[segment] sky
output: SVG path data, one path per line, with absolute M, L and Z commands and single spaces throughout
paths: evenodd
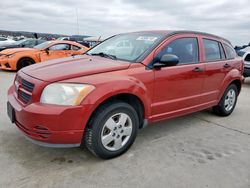
M 157 0 L 90 0 L 5 0 L 1 0 L 0 5 L 1 14 L 0 15 L 0 29 L 5 30 L 54 33 L 71 35 L 78 34 L 78 27 L 79 29 L 79 34 L 95 36 L 103 36 L 104 38 L 115 34 L 133 31 L 166 29 L 177 30 L 190 30 L 206 32 L 218 35 L 227 38 L 235 45 L 249 44 L 250 40 L 250 0 Z M 77 25 L 77 14 L 78 18 L 79 28 Z

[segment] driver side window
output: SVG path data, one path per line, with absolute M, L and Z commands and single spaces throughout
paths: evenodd
M 171 54 L 176 55 L 179 59 L 179 64 L 188 64 L 197 63 L 199 60 L 198 41 L 198 39 L 196 38 L 180 38 L 173 41 L 165 47 L 162 50 L 157 56 L 157 60 L 159 57 L 160 59 L 162 55 L 167 54 Z
M 49 46 L 49 50 L 70 50 L 70 45 L 66 44 L 56 44 L 50 47 Z

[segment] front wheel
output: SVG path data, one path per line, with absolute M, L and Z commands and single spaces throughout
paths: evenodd
M 226 90 L 223 95 L 223 96 L 220 101 L 218 105 L 214 107 L 213 108 L 213 112 L 218 115 L 222 116 L 226 116 L 230 115 L 233 111 L 236 105 L 237 101 L 238 94 L 238 90 L 235 84 L 231 84 Z
M 86 147 L 93 153 L 98 156 L 104 159 L 114 158 L 126 152 L 133 143 L 136 137 L 139 124 L 139 119 L 137 113 L 133 107 L 126 103 L 118 101 L 114 102 L 111 102 L 104 105 L 99 108 L 95 113 L 90 122 L 88 126 L 85 130 L 85 134 L 84 138 Z

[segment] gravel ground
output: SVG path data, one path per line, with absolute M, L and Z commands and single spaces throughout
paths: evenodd
M 244 85 L 235 110 L 231 116 L 224 118 L 218 117 L 214 115 L 208 110 L 171 120 L 158 123 L 141 130 L 132 148 L 125 154 L 117 158 L 110 160 L 102 160 L 93 156 L 85 149 L 76 148 L 70 149 L 60 149 L 46 148 L 34 145 L 24 138 L 14 124 L 11 124 L 6 114 L 7 89 L 12 84 L 15 73 L 0 71 L 0 174 L 0 188 L 23 187 L 27 188 L 52 187 L 155 187 L 169 187 L 173 188 L 177 187 L 200 188 L 206 187 L 217 188 L 250 188 L 250 89 L 250 79 L 247 79 Z

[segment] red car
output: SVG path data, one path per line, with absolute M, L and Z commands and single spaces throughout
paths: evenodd
M 205 109 L 212 108 L 215 113 L 221 116 L 229 116 L 233 111 L 244 80 L 243 75 L 243 62 L 236 54 L 230 42 L 220 37 L 204 33 L 187 31 L 144 31 L 117 35 L 110 38 L 89 50 L 85 55 L 65 58 L 30 66 L 19 71 L 12 86 L 8 92 L 8 115 L 26 137 L 33 142 L 44 146 L 59 147 L 76 147 L 84 143 L 91 152 L 104 159 L 115 157 L 125 152 L 133 143 L 139 129 L 144 127 L 149 123 L 180 116 Z

